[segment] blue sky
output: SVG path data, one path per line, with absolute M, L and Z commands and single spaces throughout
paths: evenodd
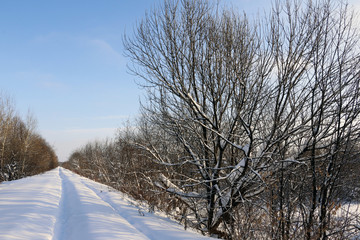
M 158 1 L 152 0 L 135 0 L 131 1 L 111 0 L 102 1 L 98 0 L 66 0 L 58 1 L 38 0 L 34 1 L 20 0 L 0 1 L 0 90 L 14 99 L 19 114 L 25 117 L 29 109 L 38 121 L 38 131 L 55 149 L 61 162 L 67 160 L 70 153 L 88 141 L 113 137 L 116 129 L 122 127 L 125 121 L 136 117 L 139 109 L 139 98 L 144 94 L 134 81 L 135 77 L 129 74 L 126 66 L 127 60 L 123 55 L 122 39 L 124 32 L 130 35 L 137 20 L 141 19 L 147 9 L 151 8 Z M 244 10 L 250 14 L 255 14 L 258 8 L 267 8 L 270 4 L 270 0 L 224 0 L 223 3 L 231 3 L 240 10 Z
M 126 29 L 131 30 L 136 20 L 141 18 L 145 10 L 151 7 L 152 1 L 119 1 L 28 1 L 0 1 L 0 90 L 14 99 L 19 114 L 23 116 L 30 110 L 38 121 L 38 130 L 55 149 L 61 161 L 64 161 L 73 150 L 90 140 L 112 137 L 115 129 L 121 127 L 124 121 L 136 115 L 138 111 L 141 91 L 134 82 L 134 77 L 127 74 L 126 60 L 123 56 L 122 43 L 122 36 Z

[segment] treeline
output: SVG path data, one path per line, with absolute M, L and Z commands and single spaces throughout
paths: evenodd
M 108 185 L 123 192 L 128 194 L 138 200 L 144 200 L 153 205 L 163 209 L 164 204 L 168 199 L 162 201 L 165 192 L 155 188 L 153 184 L 153 179 L 156 179 L 156 175 L 162 171 L 163 167 L 155 163 L 148 157 L 146 153 L 135 144 L 142 142 L 142 137 L 138 130 L 131 127 L 127 127 L 119 132 L 113 140 L 99 141 L 90 142 L 83 147 L 73 152 L 68 161 L 63 163 L 62 167 L 66 168 L 86 177 Z
M 124 43 L 127 55 L 133 63 L 132 72 L 143 79 L 147 97 L 136 130 L 129 129 L 117 137 L 114 142 L 90 144 L 72 155 L 67 165 L 78 172 L 107 183 L 174 214 L 184 225 L 194 227 L 206 234 L 228 239 L 350 239 L 359 235 L 360 218 L 354 211 L 344 208 L 345 203 L 356 200 L 359 196 L 360 112 L 360 64 L 359 33 L 353 25 L 354 15 L 343 1 L 275 1 L 267 16 L 253 23 L 247 17 L 206 0 L 170 0 L 148 13 L 138 25 L 132 37 L 125 37 Z
M 180 147 L 176 141 L 169 141 L 172 137 L 160 130 L 150 129 L 148 122 L 145 127 L 142 119 L 138 129 L 130 127 L 120 129 L 113 140 L 89 142 L 83 147 L 73 152 L 67 161 L 62 166 L 83 176 L 105 184 L 129 195 L 138 200 L 145 201 L 149 204 L 149 211 L 156 209 L 166 212 L 170 216 L 179 221 L 185 228 L 190 227 L 197 229 L 207 235 L 207 230 L 199 228 L 198 219 L 194 219 L 193 212 L 201 211 L 204 206 L 199 205 L 198 197 L 196 192 L 186 193 L 181 189 L 169 182 L 179 175 L 192 175 L 196 179 L 197 169 L 185 164 L 160 164 L 153 159 L 147 150 L 142 147 L 151 139 L 164 149 L 162 156 L 176 159 L 184 154 L 184 150 Z M 244 201 L 242 205 L 232 210 L 234 233 L 227 235 L 211 234 L 215 236 L 226 239 L 253 239 L 254 235 L 258 239 L 266 239 L 270 236 L 274 235 L 279 228 L 279 219 L 286 216 L 289 232 L 295 238 L 302 238 L 306 234 L 303 230 L 305 223 L 304 216 L 298 215 L 302 213 L 300 209 L 311 197 L 311 180 L 307 165 L 298 166 L 294 164 L 275 174 L 268 180 L 266 189 L 251 201 Z M 331 222 L 327 230 L 337 239 L 347 239 L 351 236 L 356 236 L 359 232 L 358 226 L 360 217 L 356 212 L 359 208 L 351 209 L 353 205 L 359 204 L 360 194 L 360 157 L 356 149 L 356 154 L 347 156 L 341 161 L 341 169 L 338 173 L 338 178 L 331 196 L 332 200 L 330 208 L 332 213 L 328 216 Z M 281 214 L 279 206 L 282 204 L 286 205 L 285 211 Z M 319 166 L 320 171 L 316 173 L 319 179 L 324 176 Z M 183 195 L 174 193 L 176 191 L 182 192 Z M 320 162 L 325 165 L 328 162 Z
M 25 121 L 17 115 L 12 102 L 9 98 L 0 95 L 0 182 L 18 179 L 24 177 L 38 174 L 54 168 L 58 166 L 58 159 L 53 149 L 36 131 L 36 120 L 30 115 L 28 115 Z

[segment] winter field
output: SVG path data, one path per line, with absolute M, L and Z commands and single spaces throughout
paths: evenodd
M 159 214 L 149 213 L 147 208 L 120 193 L 113 190 L 108 187 L 77 175 L 66 169 L 59 167 L 44 174 L 9 182 L 0 183 L 0 239 L 28 239 L 38 239 L 69 240 L 74 239 L 79 240 L 84 239 L 88 240 L 95 239 L 130 239 L 183 240 L 212 239 L 193 232 L 187 231 L 179 224 Z

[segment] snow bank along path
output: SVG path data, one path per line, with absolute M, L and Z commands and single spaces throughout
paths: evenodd
M 212 239 L 190 231 L 185 231 L 181 225 L 166 218 L 150 213 L 136 205 L 127 197 L 117 191 L 109 191 L 108 187 L 77 175 L 66 169 L 60 167 L 43 174 L 0 184 L 0 239 L 15 239 L 28 240 L 32 239 L 75 240 L 107 239 L 112 240 L 118 239 L 135 240 L 145 239 L 152 240 L 188 240 Z

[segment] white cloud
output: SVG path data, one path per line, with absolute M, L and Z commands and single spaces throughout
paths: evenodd
M 83 47 L 88 48 L 87 51 L 98 56 L 97 58 L 113 63 L 118 64 L 125 62 L 125 58 L 107 41 L 103 39 L 99 38 L 95 38 L 87 36 L 82 35 L 78 35 L 61 32 L 51 32 L 46 34 L 40 35 L 36 37 L 32 40 L 35 44 L 39 44 L 50 43 L 56 42 L 60 44 L 65 48 L 70 46 Z M 119 46 L 122 45 L 120 41 Z
M 57 81 L 45 80 L 41 81 L 39 83 L 42 87 L 50 89 L 60 89 L 65 87 L 65 84 L 61 82 Z
M 33 71 L 27 71 L 29 72 L 23 71 L 25 72 L 18 72 L 14 74 L 14 78 L 32 85 L 36 84 L 38 86 L 42 88 L 51 89 L 57 89 L 64 88 L 67 86 L 62 82 L 58 80 L 57 80 L 55 75 L 48 73 L 44 73 Z
M 91 39 L 93 40 L 89 40 L 90 45 L 94 47 L 95 47 L 96 50 L 100 52 L 101 55 L 108 59 L 116 61 L 118 63 L 123 62 L 123 58 L 121 54 L 112 47 L 109 43 L 104 40 L 100 39 Z
M 23 71 L 21 72 L 16 72 L 15 75 L 17 78 L 25 80 L 34 79 L 43 81 L 52 80 L 56 77 L 52 74 L 47 73 L 43 73 L 32 71 Z

